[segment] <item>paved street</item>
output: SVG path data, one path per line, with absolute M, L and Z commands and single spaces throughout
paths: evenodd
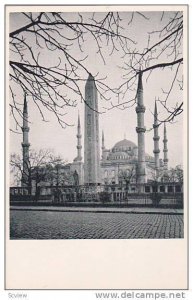
M 10 217 L 10 238 L 13 239 L 132 239 L 143 238 L 148 239 L 183 238 L 183 214 L 165 213 L 163 214 L 155 213 L 122 213 L 116 212 L 112 213 L 101 212 L 97 213 L 95 212 L 59 211 L 15 210 L 11 210 Z

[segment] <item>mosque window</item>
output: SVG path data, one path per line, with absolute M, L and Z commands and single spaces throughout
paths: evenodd
M 180 185 L 176 185 L 175 188 L 175 192 L 181 192 L 181 186 Z
M 146 193 L 150 193 L 150 186 L 145 186 L 145 191 Z
M 158 190 L 157 186 L 153 186 L 152 189 L 153 189 L 153 193 L 157 193 L 158 191 Z
M 171 193 L 173 192 L 173 186 L 168 186 L 168 192 Z

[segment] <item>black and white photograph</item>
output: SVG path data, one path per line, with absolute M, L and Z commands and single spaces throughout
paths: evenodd
M 186 7 L 167 6 L 126 9 L 120 6 L 102 10 L 101 6 L 86 8 L 62 7 L 49 10 L 49 6 L 37 8 L 22 6 L 7 12 L 7 45 L 8 65 L 7 84 L 9 90 L 7 104 L 8 133 L 7 142 L 9 167 L 7 174 L 9 189 L 9 239 L 18 241 L 47 240 L 138 240 L 165 240 L 184 240 L 186 229 L 183 210 L 187 208 L 187 92 L 187 71 L 184 65 L 184 60 L 187 55 L 187 23 L 184 37 L 184 14 Z

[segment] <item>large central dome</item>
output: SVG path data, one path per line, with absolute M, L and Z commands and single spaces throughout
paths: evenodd
M 112 150 L 113 152 L 124 151 L 128 151 L 132 150 L 132 149 L 137 147 L 136 144 L 131 141 L 127 140 L 128 139 L 124 139 L 120 141 L 115 144 Z

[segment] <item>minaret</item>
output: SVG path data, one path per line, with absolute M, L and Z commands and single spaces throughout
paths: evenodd
M 80 118 L 78 114 L 78 118 L 77 133 L 77 156 L 75 160 L 77 161 L 81 161 L 82 160 L 81 151 L 82 147 L 81 142 L 81 137 L 82 137 L 81 133 Z
M 164 156 L 163 163 L 164 161 L 164 169 L 167 170 L 168 170 L 168 157 L 167 152 L 168 154 L 167 143 L 168 142 L 167 138 L 166 125 L 164 121 L 164 137 L 163 142 L 164 146 L 163 150 Z
M 26 93 L 24 97 L 23 116 L 23 128 L 22 126 L 23 138 L 22 146 L 23 152 L 23 167 L 22 178 L 21 182 L 22 186 L 29 186 L 30 182 L 29 184 L 29 146 L 30 146 L 28 137 L 29 133 L 28 120 L 28 110 L 27 108 Z
M 137 175 L 138 191 L 140 192 L 144 192 L 144 187 L 143 185 L 146 181 L 146 172 L 145 153 L 145 133 L 146 129 L 144 125 L 144 119 L 145 107 L 143 103 L 143 92 L 142 77 L 142 73 L 140 72 L 138 76 L 137 100 L 137 105 L 136 109 L 137 117 L 137 124 L 136 131 L 138 135 L 138 158 Z
M 154 122 L 153 126 L 154 130 L 154 138 L 153 136 L 154 144 L 154 151 L 153 149 L 155 164 L 155 171 L 156 179 L 158 178 L 159 174 L 159 170 L 160 166 L 159 157 L 160 150 L 159 149 L 159 140 L 160 138 L 158 132 L 159 125 L 158 124 L 158 117 L 157 108 L 156 99 L 155 101 L 154 118 Z
M 74 159 L 72 164 L 71 165 L 71 171 L 73 172 L 74 180 L 75 185 L 81 185 L 84 183 L 83 166 L 81 151 L 82 147 L 81 140 L 82 137 L 81 132 L 80 118 L 78 113 L 77 133 L 77 136 L 76 134 L 77 140 L 77 155 L 75 159 Z
M 98 105 L 97 90 L 93 76 L 90 73 L 85 87 L 85 128 L 84 151 L 84 184 L 97 184 L 101 182 L 100 169 L 100 158 L 99 135 L 99 120 Z

